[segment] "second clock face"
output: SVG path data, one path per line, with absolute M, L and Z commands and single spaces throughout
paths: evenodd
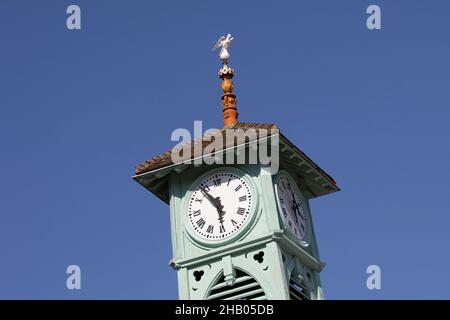
M 281 217 L 286 227 L 295 237 L 299 241 L 305 243 L 308 237 L 308 230 L 307 217 L 304 204 L 298 188 L 288 174 L 283 172 L 278 175 L 276 186 L 278 199 L 281 213 Z
M 193 232 L 202 239 L 214 242 L 220 241 L 230 237 L 242 229 L 244 225 L 250 217 L 255 200 L 250 185 L 242 176 L 230 171 L 225 170 L 208 175 L 197 184 L 188 202 L 187 219 Z

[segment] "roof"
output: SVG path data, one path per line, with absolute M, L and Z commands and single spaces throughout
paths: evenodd
M 174 164 L 172 160 L 172 151 L 170 150 L 160 155 L 154 157 L 136 166 L 135 171 L 136 175 L 137 175 L 157 169 L 165 167 Z M 258 129 L 271 130 L 276 130 L 279 128 L 274 124 L 266 124 L 246 122 L 239 122 L 231 127 L 227 128 L 223 128 L 221 131 L 224 138 L 226 134 L 226 129 L 241 129 L 245 131 L 249 129 L 253 129 L 260 130 Z M 197 155 L 194 151 L 203 149 L 211 143 L 210 139 L 205 139 L 206 135 L 202 137 L 191 141 L 186 143 L 187 146 L 191 146 L 192 150 L 191 155 L 192 160 Z M 203 148 L 195 148 L 196 144 L 201 144 Z
M 245 132 L 251 129 L 255 129 L 256 135 L 248 137 L 244 142 L 230 141 L 223 140 L 223 149 L 234 148 L 260 138 L 270 136 L 279 135 L 279 149 L 280 163 L 291 171 L 296 173 L 296 178 L 304 180 L 308 193 L 308 198 L 312 198 L 316 197 L 340 190 L 336 184 L 335 180 L 321 168 L 301 150 L 296 146 L 286 137 L 280 133 L 278 127 L 274 124 L 269 124 L 245 122 L 238 122 L 236 125 L 219 130 L 224 138 L 228 129 L 240 129 Z M 185 161 L 194 159 L 198 157 L 202 157 L 202 150 L 212 143 L 211 139 L 208 134 L 164 153 L 154 157 L 136 166 L 134 179 L 157 196 L 168 204 L 169 199 L 168 186 L 168 175 L 174 169 L 178 172 L 179 166 L 188 166 Z M 180 152 L 184 148 L 191 148 L 190 154 L 185 156 L 181 161 L 174 163 L 172 159 L 172 151 Z

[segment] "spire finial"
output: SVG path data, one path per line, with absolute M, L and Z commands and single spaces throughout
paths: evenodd
M 220 51 L 219 56 L 222 61 L 223 66 L 219 71 L 219 76 L 222 80 L 221 86 L 223 91 L 222 98 L 221 96 L 223 115 L 224 127 L 228 127 L 233 126 L 238 122 L 238 114 L 236 106 L 237 101 L 236 96 L 233 92 L 233 84 L 232 79 L 234 74 L 234 70 L 228 65 L 229 54 L 228 50 L 231 44 L 234 39 L 229 33 L 227 36 L 221 36 L 215 45 L 212 50 L 222 47 Z

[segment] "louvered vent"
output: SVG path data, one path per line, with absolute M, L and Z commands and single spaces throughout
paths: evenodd
M 207 299 L 210 300 L 265 300 L 267 299 L 263 290 L 256 280 L 243 271 L 236 269 L 236 280 L 234 284 L 230 286 L 225 282 L 224 275 L 220 278 L 216 285 L 213 286 Z
M 291 301 L 292 300 L 310 300 L 309 294 L 307 288 L 303 285 L 302 285 L 295 281 L 291 278 L 289 286 L 289 292 Z

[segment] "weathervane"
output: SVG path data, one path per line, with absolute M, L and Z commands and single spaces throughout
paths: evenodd
M 217 49 L 217 48 L 221 47 L 221 49 L 219 55 L 220 58 L 223 62 L 225 65 L 228 61 L 229 57 L 228 49 L 231 45 L 231 44 L 234 39 L 231 35 L 232 34 L 227 34 L 227 36 L 221 36 L 217 42 L 212 49 L 213 50 Z
M 229 75 L 231 79 L 232 75 L 233 77 L 234 70 L 229 67 L 228 64 L 228 60 L 230 56 L 228 49 L 230 48 L 231 44 L 234 39 L 231 35 L 232 34 L 227 34 L 227 36 L 221 36 L 216 43 L 212 49 L 213 50 L 220 48 L 219 56 L 223 63 L 223 67 L 220 69 L 219 73 L 219 77 L 223 79 L 224 75 Z
M 227 36 L 221 36 L 216 43 L 212 49 L 212 51 L 220 47 L 221 48 L 219 56 L 222 61 L 223 65 L 219 72 L 219 77 L 223 80 L 221 85 L 223 92 L 221 99 L 222 101 L 223 118 L 224 122 L 224 127 L 231 127 L 237 124 L 238 120 L 238 114 L 236 105 L 237 103 L 236 95 L 233 92 L 233 84 L 232 79 L 234 74 L 234 70 L 228 66 L 229 53 L 228 50 L 230 48 L 231 44 L 234 39 L 231 34 L 227 34 Z

